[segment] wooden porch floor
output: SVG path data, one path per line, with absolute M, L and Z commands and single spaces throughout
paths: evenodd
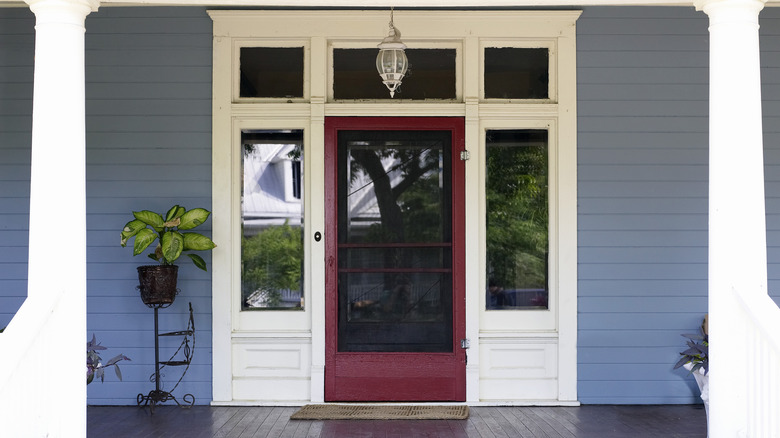
M 504 437 L 548 437 L 563 438 L 578 437 L 601 438 L 702 438 L 706 437 L 706 416 L 702 405 L 662 405 L 640 406 L 589 405 L 578 407 L 472 407 L 469 420 L 368 421 L 364 420 L 315 421 L 289 420 L 290 415 L 298 409 L 293 407 L 220 407 L 196 406 L 190 409 L 182 409 L 175 406 L 158 406 L 152 416 L 148 410 L 135 407 L 88 407 L 88 437 L 159 437 L 204 438 L 255 437 L 269 438 L 328 437 L 340 438 L 361 437 L 476 437 L 481 438 Z

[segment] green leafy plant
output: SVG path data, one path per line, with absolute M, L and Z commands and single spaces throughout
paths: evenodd
M 172 265 L 184 251 L 204 251 L 213 249 L 216 245 L 211 239 L 199 233 L 181 231 L 190 230 L 204 223 L 210 215 L 209 211 L 202 208 L 187 210 L 183 206 L 175 205 L 163 216 L 154 212 L 146 210 L 133 212 L 134 219 L 126 224 L 121 233 L 121 246 L 125 247 L 129 239 L 134 237 L 133 256 L 139 255 L 148 248 L 153 242 L 159 241 L 153 252 L 147 256 L 163 265 Z M 206 263 L 198 254 L 187 254 L 198 268 L 206 271 Z
M 121 354 L 118 355 L 112 358 L 104 364 L 102 363 L 102 359 L 97 352 L 108 349 L 98 343 L 94 334 L 91 341 L 87 342 L 87 356 L 86 360 L 87 372 L 87 384 L 90 384 L 97 376 L 103 383 L 105 369 L 113 366 L 116 374 L 120 381 L 123 379 L 118 364 L 121 360 L 130 360 L 129 358 Z

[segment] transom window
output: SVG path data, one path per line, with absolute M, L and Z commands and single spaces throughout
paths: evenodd
M 302 98 L 304 94 L 304 47 L 241 47 L 240 52 L 240 97 L 245 98 Z
M 545 48 L 495 47 L 485 47 L 484 52 L 484 97 L 489 99 L 493 98 L 502 99 L 549 99 L 549 50 Z
M 415 100 L 436 99 L 456 99 L 456 49 L 406 49 L 409 66 L 401 85 L 397 88 L 394 100 L 409 99 Z M 375 60 L 378 52 L 376 48 L 351 49 L 337 48 L 333 52 L 333 94 L 335 100 L 362 99 L 391 99 L 387 89 L 380 79 L 375 66 Z
M 378 50 L 374 47 L 336 47 L 331 49 L 328 79 L 329 98 L 338 101 L 370 100 L 393 101 L 446 100 L 453 101 L 463 94 L 459 71 L 461 49 L 449 48 L 406 48 L 409 68 L 392 99 L 374 67 Z M 492 100 L 519 100 L 544 103 L 556 100 L 557 91 L 554 86 L 555 52 L 549 42 L 539 41 L 512 42 L 494 41 L 483 43 L 481 58 L 481 98 Z M 308 50 L 304 47 L 277 47 L 272 45 L 285 43 L 274 42 L 267 45 L 240 47 L 238 51 L 239 58 L 238 99 L 292 99 L 298 102 L 308 97 L 306 76 Z

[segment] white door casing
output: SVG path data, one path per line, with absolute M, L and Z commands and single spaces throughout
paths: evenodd
M 387 33 L 388 11 L 209 11 L 214 22 L 213 193 L 214 240 L 220 245 L 213 251 L 213 388 L 214 404 L 295 404 L 324 401 L 324 305 L 325 264 L 324 241 L 316 242 L 312 236 L 324 229 L 324 121 L 326 116 L 465 116 L 466 147 L 472 157 L 466 162 L 466 335 L 470 342 L 467 371 L 467 403 L 576 404 L 576 83 L 575 24 L 580 11 L 395 11 L 394 22 L 409 48 L 454 48 L 457 52 L 456 99 L 428 101 L 334 101 L 332 91 L 332 49 L 352 47 L 374 48 Z M 547 128 L 550 141 L 550 309 L 546 311 L 485 311 L 485 268 L 484 138 L 486 129 L 518 129 Z M 299 129 L 304 131 L 304 283 L 305 311 L 240 311 L 240 138 L 242 129 Z M 544 47 L 550 50 L 550 90 L 548 99 L 530 100 L 483 99 L 481 56 L 485 47 Z M 288 99 L 247 99 L 238 97 L 239 48 L 250 46 L 277 47 L 305 47 L 304 98 Z

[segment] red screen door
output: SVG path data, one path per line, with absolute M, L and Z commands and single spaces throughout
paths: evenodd
M 459 154 L 464 148 L 464 123 L 462 118 L 416 118 L 341 117 L 325 119 L 326 235 L 326 342 L 325 397 L 327 401 L 465 401 L 465 352 L 459 343 L 465 336 L 464 309 L 464 166 Z

